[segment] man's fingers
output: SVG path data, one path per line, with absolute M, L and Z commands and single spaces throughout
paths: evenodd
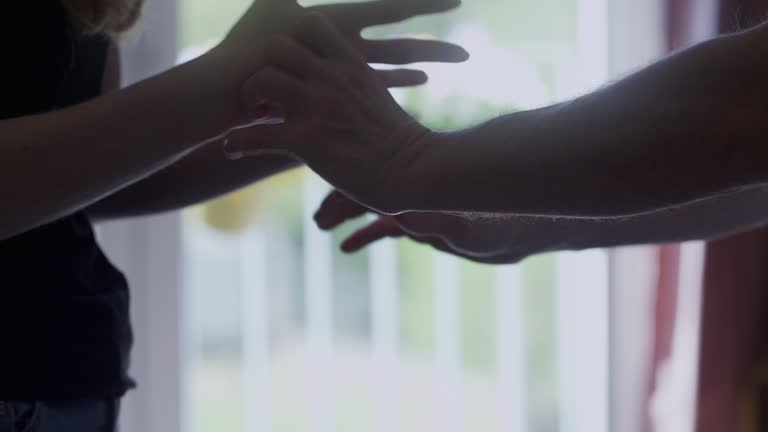
M 319 6 L 312 9 L 333 18 L 334 23 L 345 31 L 358 32 L 367 27 L 396 23 L 420 15 L 439 13 L 454 9 L 460 5 L 460 0 L 377 0 L 375 1 Z
M 448 254 L 456 255 L 457 253 L 454 249 L 443 240 L 438 237 L 433 236 L 429 235 L 420 235 L 408 234 L 414 241 L 432 246 L 432 247 L 441 252 L 450 253 Z
M 293 38 L 284 36 L 274 36 L 266 42 L 266 48 L 263 58 L 263 63 L 267 66 L 271 66 L 276 67 L 300 79 L 311 77 L 323 72 L 324 68 L 318 55 L 306 46 Z
M 398 65 L 422 62 L 436 62 L 457 63 L 465 61 L 469 58 L 468 52 L 461 47 L 451 43 L 433 40 L 409 39 L 391 39 L 389 40 L 364 40 L 358 47 L 366 61 L 372 63 L 393 64 Z
M 295 31 L 295 36 L 297 40 L 321 57 L 329 58 L 354 59 L 361 59 L 360 55 L 348 42 L 335 26 L 323 15 L 317 12 L 313 12 L 306 15 L 298 24 Z
M 376 72 L 380 79 L 390 88 L 415 86 L 424 84 L 428 81 L 428 77 L 426 73 L 420 70 L 404 69 L 398 69 L 394 70 L 377 70 Z
M 344 253 L 353 253 L 376 241 L 389 237 L 397 237 L 405 235 L 392 217 L 383 216 L 369 225 L 357 231 L 351 235 L 342 243 L 341 248 Z
M 325 230 L 330 230 L 347 221 L 361 216 L 371 211 L 364 206 L 348 198 L 338 191 L 334 191 L 327 196 L 320 206 L 314 217 L 319 228 Z

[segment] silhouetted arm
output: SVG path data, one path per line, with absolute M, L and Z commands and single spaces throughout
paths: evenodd
M 383 238 L 406 236 L 418 242 L 428 244 L 439 250 L 480 262 L 493 264 L 517 262 L 532 255 L 550 251 L 577 250 L 644 244 L 674 243 L 695 240 L 711 240 L 768 224 L 768 187 L 755 187 L 743 191 L 698 201 L 686 205 L 638 215 L 614 218 L 576 218 L 541 216 L 487 215 L 432 212 L 407 212 L 394 216 L 382 215 L 375 221 L 351 234 L 341 245 L 345 252 L 354 252 Z M 369 213 L 368 209 L 335 192 L 324 201 L 316 215 L 316 220 L 320 228 L 328 230 Z
M 498 118 L 478 127 L 453 133 L 430 135 L 428 144 L 410 167 L 415 191 L 401 209 L 474 211 L 539 215 L 590 216 L 618 216 L 647 212 L 763 183 L 768 179 L 768 107 L 765 96 L 768 92 L 768 58 L 762 53 L 768 40 L 768 26 L 745 33 L 711 40 L 672 56 L 629 77 L 593 93 L 560 105 Z
M 225 159 L 221 141 L 217 140 L 197 149 L 174 164 L 94 204 L 88 209 L 91 216 L 98 219 L 136 216 L 174 210 L 207 201 L 299 165 L 294 159 L 285 156 L 267 155 L 233 161 Z M 418 62 L 462 62 L 468 57 L 462 48 L 446 42 L 418 39 L 371 40 L 363 39 L 360 32 L 367 27 L 397 22 L 419 15 L 436 14 L 459 6 L 458 0 L 415 0 L 404 2 L 393 0 L 380 0 L 369 2 L 330 4 L 308 9 L 325 15 L 367 61 L 378 63 L 403 64 Z M 428 77 L 421 71 L 405 69 L 377 71 L 377 75 L 390 87 L 411 86 L 424 83 Z M 231 132 L 228 137 L 231 145 L 247 144 L 256 145 L 270 139 L 283 139 L 266 134 L 267 128 L 258 126 Z M 295 139 L 322 145 L 322 135 L 308 131 Z M 273 28 L 265 26 L 250 36 L 254 40 L 275 32 Z M 112 75 L 118 74 L 119 67 L 110 67 Z M 112 83 L 120 83 L 113 76 Z
M 245 150 L 286 152 L 297 156 L 346 195 L 370 207 L 386 213 L 420 210 L 586 217 L 615 217 L 649 212 L 739 190 L 768 181 L 768 104 L 765 96 L 768 92 L 768 57 L 763 54 L 768 41 L 768 25 L 735 35 L 713 39 L 671 56 L 624 79 L 588 95 L 555 106 L 503 116 L 476 127 L 451 133 L 435 133 L 418 124 L 396 104 L 366 67 L 328 26 L 305 27 L 298 38 L 316 54 L 289 69 L 293 75 L 308 67 L 322 72 L 294 80 L 291 94 L 269 94 L 285 103 L 297 129 L 310 129 L 336 138 L 325 145 L 276 141 Z

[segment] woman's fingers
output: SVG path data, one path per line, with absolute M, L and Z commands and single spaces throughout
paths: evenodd
M 231 131 L 224 140 L 223 151 L 226 157 L 234 160 L 249 156 L 256 156 L 268 154 L 277 154 L 297 157 L 296 153 L 300 151 L 307 137 L 303 126 L 289 123 L 283 124 L 278 122 L 281 116 L 279 108 L 272 108 L 275 116 L 273 121 L 265 121 L 253 126 L 239 128 Z
M 349 220 L 357 218 L 371 212 L 368 208 L 348 198 L 340 192 L 334 191 L 327 196 L 320 206 L 314 217 L 319 228 L 325 230 L 331 230 Z
M 458 63 L 466 61 L 469 57 L 469 53 L 461 47 L 451 43 L 433 40 L 411 39 L 392 39 L 388 40 L 365 40 L 358 44 L 358 48 L 367 62 L 372 63 L 392 64 L 399 65 L 421 62 L 435 62 Z
M 379 240 L 390 237 L 399 237 L 405 234 L 392 217 L 383 216 L 369 225 L 357 231 L 351 235 L 342 243 L 341 248 L 344 253 L 353 253 Z
M 338 4 L 322 6 L 318 6 L 312 9 L 329 16 L 338 27 L 350 32 L 359 32 L 368 27 L 396 23 L 420 15 L 432 14 L 447 11 L 460 6 L 460 0 L 377 0 L 373 1 L 344 4 Z
M 383 82 L 390 88 L 415 86 L 424 84 L 428 81 L 428 77 L 426 73 L 420 70 L 404 69 L 398 69 L 394 70 L 377 70 L 376 73 Z

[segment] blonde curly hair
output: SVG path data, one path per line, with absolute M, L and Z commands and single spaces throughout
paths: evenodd
M 144 4 L 144 0 L 61 0 L 74 23 L 85 33 L 103 33 L 115 35 L 130 29 L 139 18 Z

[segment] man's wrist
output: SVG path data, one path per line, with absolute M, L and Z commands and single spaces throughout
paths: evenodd
M 388 212 L 397 213 L 412 210 L 421 210 L 430 201 L 434 192 L 429 168 L 433 163 L 433 158 L 437 150 L 445 140 L 444 133 L 433 131 L 415 122 L 405 127 L 391 138 L 397 141 L 395 145 L 405 147 L 398 156 L 393 170 L 389 170 L 393 179 L 390 189 L 387 194 L 393 197 L 397 197 L 395 202 L 387 203 Z
M 445 153 L 460 140 L 458 132 L 430 131 L 425 134 L 412 146 L 414 151 L 408 164 L 403 178 L 406 183 L 402 188 L 406 189 L 407 210 L 428 211 L 453 210 L 444 206 L 444 202 L 450 196 L 443 196 L 448 189 L 444 183 L 444 176 L 453 175 L 445 164 L 445 159 L 450 156 Z

